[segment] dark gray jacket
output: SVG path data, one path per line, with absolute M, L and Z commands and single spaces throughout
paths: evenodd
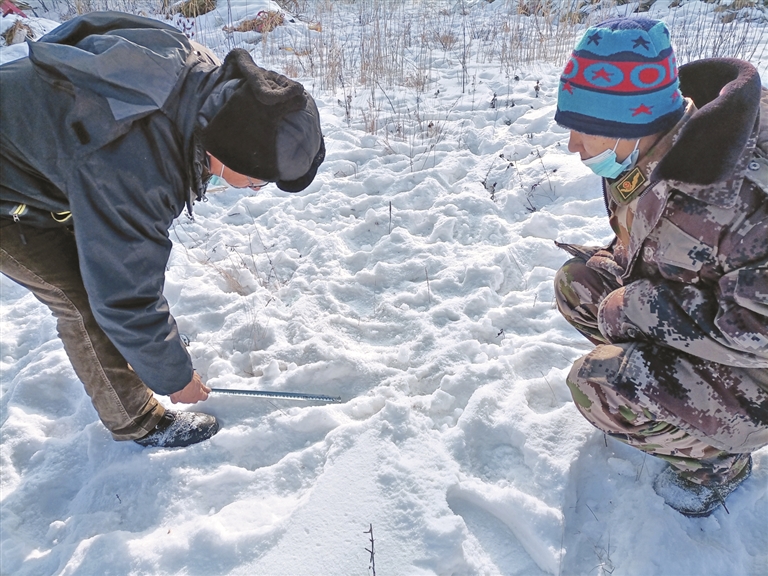
M 168 229 L 187 204 L 204 192 L 203 167 L 207 161 L 196 135 L 197 115 L 221 78 L 220 70 L 205 56 L 196 51 L 182 33 L 164 23 L 125 14 L 104 12 L 89 14 L 69 21 L 34 43 L 29 42 L 29 57 L 0 66 L 0 217 L 9 219 L 15 211 L 22 226 L 58 226 L 51 213 L 73 226 L 83 279 L 96 320 L 143 381 L 154 391 L 165 395 L 180 390 L 191 380 L 193 368 L 163 294 L 164 273 L 171 247 Z

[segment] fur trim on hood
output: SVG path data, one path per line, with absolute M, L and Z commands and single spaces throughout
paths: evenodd
M 753 131 L 759 111 L 761 94 L 761 81 L 757 70 L 749 63 L 741 60 L 725 58 L 699 60 L 679 68 L 680 87 L 683 95 L 692 99 L 698 110 L 685 125 L 673 147 L 659 163 L 652 177 L 653 181 L 670 180 L 705 186 L 725 180 L 731 176 Z

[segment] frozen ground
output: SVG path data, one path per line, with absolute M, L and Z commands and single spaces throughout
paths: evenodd
M 432 82 L 418 100 L 407 92 L 385 96 L 379 133 L 367 133 L 361 120 L 347 120 L 342 91 L 316 91 L 329 154 L 313 185 L 293 196 L 271 187 L 247 197 L 232 188 L 210 193 L 208 202 L 196 204 L 194 223 L 181 216 L 170 233 L 176 245 L 168 266 L 166 293 L 199 372 L 211 386 L 331 394 L 344 398 L 339 405 L 311 405 L 233 397 L 213 397 L 199 407 L 219 417 L 223 430 L 209 442 L 183 449 L 161 450 L 114 442 L 99 422 L 56 337 L 54 319 L 25 290 L 2 278 L 0 504 L 0 573 L 11 575 L 179 574 L 198 575 L 371 575 L 368 528 L 372 526 L 378 575 L 465 574 L 759 575 L 768 573 L 768 449 L 756 452 L 753 479 L 728 498 L 729 515 L 722 508 L 706 519 L 686 519 L 664 505 L 650 485 L 663 464 L 600 434 L 577 414 L 564 381 L 572 362 L 592 347 L 561 318 L 553 304 L 553 275 L 567 257 L 552 240 L 599 244 L 611 239 L 597 180 L 567 149 L 567 133 L 552 122 L 559 67 L 547 64 L 522 66 L 513 80 L 491 65 L 472 64 L 472 83 L 462 95 L 457 59 L 446 56 L 433 61 Z M 397 136 L 396 118 L 410 119 L 418 108 L 422 130 Z

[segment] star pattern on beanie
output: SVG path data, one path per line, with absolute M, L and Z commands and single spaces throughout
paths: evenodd
M 594 43 L 596 46 L 600 44 L 599 43 L 601 39 L 601 37 L 599 33 L 595 32 L 595 33 L 589 36 L 589 40 L 588 44 Z
M 592 79 L 593 83 L 595 79 L 602 79 L 607 82 L 611 82 L 611 77 L 614 73 L 609 72 L 603 67 L 593 73 Z
M 641 104 L 641 105 L 631 110 L 633 111 L 632 117 L 637 116 L 641 114 L 645 114 L 652 115 L 652 113 L 651 109 L 653 106 L 649 107 L 644 104 Z
M 638 48 L 636 47 L 641 46 L 645 49 L 648 50 L 650 44 L 648 40 L 640 36 L 634 40 L 633 48 Z

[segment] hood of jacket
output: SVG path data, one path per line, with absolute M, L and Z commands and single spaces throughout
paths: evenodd
M 187 161 L 184 168 L 187 193 L 184 199 L 191 214 L 191 199 L 200 199 L 205 191 L 208 160 L 199 138 L 200 112 L 209 100 L 220 102 L 223 82 L 220 68 L 211 64 L 207 58 L 200 54 L 180 31 L 162 22 L 116 12 L 94 12 L 72 20 L 60 26 L 36 42 L 30 42 L 30 60 L 41 75 L 54 85 L 72 85 L 80 95 L 84 89 L 105 99 L 116 123 L 97 134 L 90 125 L 88 136 L 98 148 L 125 133 L 136 122 L 159 111 L 171 120 Z
M 761 82 L 757 70 L 749 63 L 741 60 L 725 58 L 699 60 L 679 67 L 680 89 L 684 96 L 692 99 L 697 109 L 692 118 L 685 123 L 672 147 L 661 160 L 651 176 L 651 181 L 666 180 L 704 187 L 739 176 L 740 164 L 747 148 L 755 144 L 751 140 L 756 133 L 761 99 Z
M 227 82 L 223 76 L 221 68 L 210 68 L 206 66 L 198 66 L 190 70 L 169 95 L 162 112 L 169 117 L 177 128 L 183 141 L 183 156 L 187 159 L 186 170 L 188 186 L 190 195 L 187 199 L 187 211 L 191 215 L 191 201 L 195 199 L 200 200 L 204 195 L 209 177 L 208 170 L 209 162 L 205 148 L 202 144 L 201 129 L 205 124 L 207 111 L 218 109 L 232 91 L 231 82 Z
M 28 41 L 30 62 L 52 82 L 61 81 L 77 86 L 87 86 L 89 90 L 105 98 L 116 121 L 138 118 L 162 108 L 184 71 L 185 65 L 194 52 L 187 38 L 175 28 L 158 21 L 115 12 L 93 12 L 63 24 L 36 42 Z

